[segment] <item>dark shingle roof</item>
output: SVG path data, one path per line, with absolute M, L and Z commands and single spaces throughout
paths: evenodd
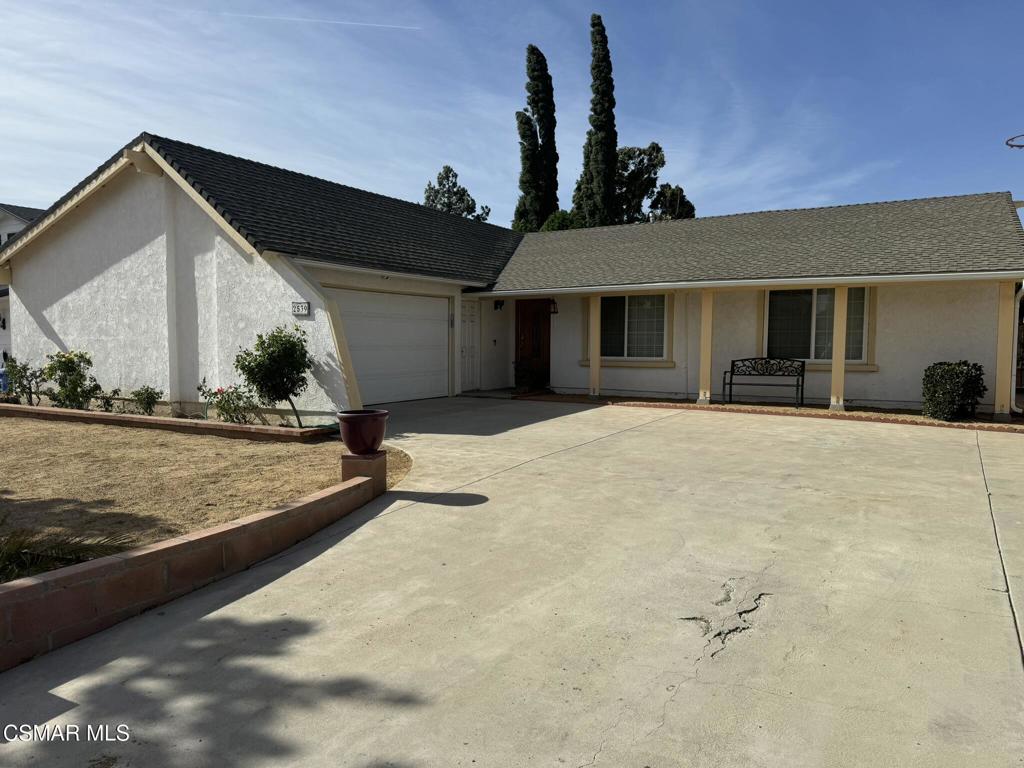
M 1003 271 L 1024 272 L 1024 232 L 1009 193 L 995 193 L 719 216 L 685 220 L 526 235 L 495 285 L 495 290 L 536 290 L 592 286 L 736 280 Z
M 228 221 L 260 251 L 268 250 L 341 265 L 483 283 L 494 282 L 522 236 L 499 226 L 477 222 L 415 204 L 158 136 L 144 135 L 145 140 L 219 210 Z
M 28 223 L 33 221 L 43 213 L 44 209 L 30 207 L 4 203 L 0 203 L 0 210 L 4 210 L 10 213 Z

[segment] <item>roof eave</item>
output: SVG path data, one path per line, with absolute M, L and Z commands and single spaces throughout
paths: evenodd
M 474 288 L 484 288 L 492 283 L 457 278 L 443 277 L 420 273 L 390 271 L 364 267 L 350 266 L 345 264 L 298 256 L 292 254 L 277 252 L 272 252 L 279 255 L 288 257 L 300 264 L 307 266 L 391 277 L 434 282 Z
M 746 279 L 672 281 L 668 282 L 517 289 L 494 289 L 473 293 L 480 297 L 503 297 L 560 294 L 585 294 L 708 288 L 724 289 L 859 285 L 890 283 L 921 283 L 999 280 L 1024 280 L 1024 270 L 879 275 L 849 275 L 810 277 L 782 277 Z

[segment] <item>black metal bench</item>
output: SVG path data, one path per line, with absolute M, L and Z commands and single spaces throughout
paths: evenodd
M 733 386 L 782 387 L 793 387 L 795 396 L 795 405 L 799 407 L 804 404 L 805 361 L 785 358 L 768 358 L 762 357 L 732 360 L 730 369 L 723 373 L 723 396 L 727 396 L 727 402 L 733 403 Z M 779 383 L 759 381 L 736 381 L 736 377 L 787 377 L 794 378 L 793 382 Z

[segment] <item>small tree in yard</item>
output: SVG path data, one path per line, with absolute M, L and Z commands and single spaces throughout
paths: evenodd
M 302 423 L 292 398 L 301 394 L 308 386 L 307 374 L 312 368 L 312 359 L 307 348 L 305 331 L 296 326 L 292 331 L 280 326 L 266 335 L 258 334 L 252 350 L 241 350 L 235 360 L 235 367 L 265 406 L 271 407 L 286 399 L 293 412 L 297 425 L 302 428 Z
M 94 377 L 89 372 L 92 367 L 91 357 L 83 351 L 69 351 L 47 355 L 47 363 L 42 370 L 43 376 L 56 385 L 56 389 L 48 389 L 45 393 L 57 408 L 87 409 L 92 399 L 104 393 L 102 388 Z
M 9 392 L 19 398 L 25 397 L 27 405 L 34 405 L 38 403 L 42 384 L 46 380 L 42 370 L 38 368 L 33 368 L 27 364 L 18 363 L 15 358 L 10 358 L 7 363 L 7 370 L 9 382 Z

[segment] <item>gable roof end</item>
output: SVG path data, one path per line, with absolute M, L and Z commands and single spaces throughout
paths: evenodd
M 14 245 L 123 159 L 124 151 L 145 143 L 154 151 L 237 232 L 260 253 L 269 251 L 332 265 L 450 280 L 471 285 L 493 284 L 523 235 L 498 226 L 474 221 L 412 203 L 144 132 L 124 147 L 43 214 L 33 226 L 27 227 L 9 242 Z M 0 263 L 4 258 L 7 243 L 0 251 Z

